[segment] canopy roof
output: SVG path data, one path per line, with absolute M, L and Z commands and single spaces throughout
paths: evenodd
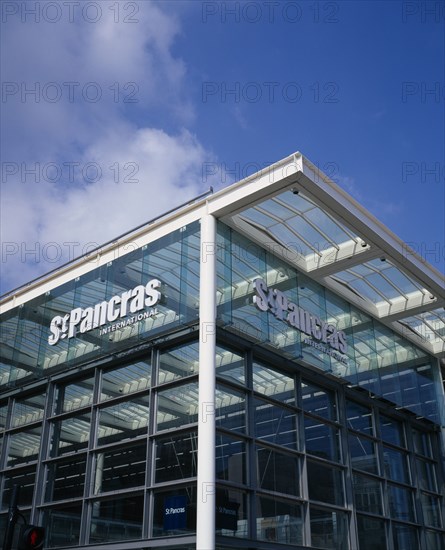
M 97 262 L 91 262 L 92 255 L 80 258 L 6 295 L 0 304 L 5 311 L 109 261 L 118 254 L 122 256 L 129 242 L 141 246 L 199 218 L 206 212 L 213 215 L 249 238 L 270 250 L 300 271 L 333 291 L 436 357 L 445 357 L 445 278 L 406 244 L 332 181 L 300 153 L 296 153 L 239 182 L 155 219 L 101 247 L 97 252 Z

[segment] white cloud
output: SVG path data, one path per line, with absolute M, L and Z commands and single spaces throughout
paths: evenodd
M 6 82 L 19 85 L 19 92 L 8 97 L 3 109 L 6 114 L 5 125 L 11 137 L 3 147 L 2 208 L 2 267 L 3 292 L 55 267 L 56 246 L 49 247 L 47 243 L 57 243 L 64 254 L 58 262 L 66 261 L 72 252 L 64 243 L 78 242 L 77 255 L 85 243 L 106 241 L 199 194 L 209 183 L 202 183 L 202 164 L 213 158 L 184 126 L 193 116 L 193 110 L 183 92 L 186 70 L 184 61 L 172 54 L 172 46 L 181 26 L 175 17 L 162 11 L 157 3 L 139 2 L 138 24 L 115 23 L 111 13 L 106 12 L 109 3 L 101 2 L 102 12 L 108 16 L 93 24 L 82 21 L 34 24 L 12 20 L 6 25 L 3 40 L 3 65 Z M 88 82 L 95 82 L 86 91 L 102 90 L 102 97 L 98 102 L 87 101 L 81 94 Z M 20 100 L 24 82 L 28 89 L 38 83 L 41 91 L 38 102 L 29 94 Z M 169 128 L 177 128 L 169 131 L 146 122 L 160 114 L 165 116 Z M 64 93 L 59 101 L 52 102 L 47 99 L 59 89 Z M 125 103 L 122 99 L 132 93 L 138 103 Z M 68 82 L 77 82 L 70 88 L 76 100 L 70 101 Z M 37 175 L 24 171 L 37 168 Z

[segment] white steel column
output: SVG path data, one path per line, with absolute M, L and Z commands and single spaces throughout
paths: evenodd
M 198 428 L 198 460 L 197 483 L 197 524 L 196 528 L 197 538 L 196 550 L 215 550 L 215 544 L 215 398 L 216 335 L 216 220 L 212 215 L 204 214 L 201 220 L 200 296 L 199 312 L 200 316 L 199 363 L 199 405 Z

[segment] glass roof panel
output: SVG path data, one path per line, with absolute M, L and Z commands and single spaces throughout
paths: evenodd
M 315 208 L 306 213 L 306 218 L 322 229 L 325 234 L 329 236 L 330 239 L 338 244 L 351 240 L 350 235 L 337 223 L 329 217 L 319 208 Z

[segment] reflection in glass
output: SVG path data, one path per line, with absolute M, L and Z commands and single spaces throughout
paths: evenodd
M 51 443 L 51 456 L 53 457 L 79 451 L 88 447 L 91 418 L 91 413 L 81 415 L 53 422 L 53 433 Z
M 129 401 L 124 401 L 109 407 L 101 408 L 99 412 L 99 419 L 97 439 L 98 446 L 114 442 L 116 442 L 146 434 L 147 430 L 149 414 L 149 397 L 145 396 Z
M 48 533 L 46 541 L 48 548 L 58 547 L 77 546 L 79 542 L 82 504 L 74 504 L 58 506 L 44 511 L 44 524 Z
M 244 359 L 241 355 L 220 346 L 216 346 L 216 375 L 222 378 L 234 381 L 240 384 L 245 384 L 245 370 Z
M 444 550 L 444 537 L 443 532 L 432 531 L 430 530 L 425 530 L 426 548 L 429 550 Z
M 414 429 L 412 429 L 412 433 L 414 445 L 415 452 L 428 457 L 432 457 L 430 435 L 427 433 Z
M 385 441 L 392 444 L 400 446 L 405 446 L 403 427 L 402 423 L 395 420 L 387 417 L 383 415 L 380 415 L 380 426 L 381 438 Z
M 337 416 L 335 397 L 334 392 L 320 388 L 307 382 L 302 382 L 302 404 L 304 411 L 312 413 L 330 420 L 336 420 Z
M 7 466 L 11 467 L 26 463 L 35 460 L 37 460 L 40 448 L 42 428 L 40 426 L 29 430 L 28 430 L 12 434 L 9 437 L 9 445 L 7 461 Z
M 194 382 L 188 384 L 177 386 L 164 390 L 158 392 L 157 409 L 157 430 L 172 429 L 192 423 L 197 422 L 198 418 L 198 384 Z
M 435 470 L 436 468 L 435 464 L 431 462 L 417 458 L 416 460 L 417 468 L 418 481 L 420 488 L 427 490 L 433 491 L 437 491 L 437 486 Z
M 19 502 L 21 506 L 31 506 L 34 492 L 36 467 L 34 467 L 18 470 L 13 470 L 6 473 L 5 478 L 5 483 L 2 495 L 1 505 L 2 509 L 8 508 L 10 503 L 11 491 L 14 485 L 20 486 L 20 498 Z
M 299 496 L 299 461 L 298 457 L 284 454 L 262 447 L 257 447 L 257 483 L 259 488 L 277 492 L 290 494 L 294 496 Z
M 93 543 L 108 542 L 122 540 L 128 540 L 140 538 L 142 534 L 142 524 L 144 512 L 144 508 L 143 495 L 136 495 L 123 498 L 116 498 L 112 500 L 100 501 L 93 502 L 92 507 L 92 513 L 89 543 Z
M 289 410 L 258 399 L 254 399 L 255 413 L 255 437 L 262 440 L 292 449 L 298 449 L 297 430 L 297 423 L 296 414 Z
M 375 479 L 355 474 L 353 476 L 353 486 L 356 510 L 382 515 L 381 481 Z
M 215 406 L 216 426 L 225 428 L 232 431 L 245 432 L 246 428 L 245 397 L 243 393 L 234 391 L 219 385 L 216 387 L 215 398 L 216 401 Z
M 55 463 L 50 463 L 47 467 L 45 499 L 46 502 L 76 498 L 82 498 L 84 491 L 86 460 L 86 455 L 76 456 L 76 460 L 66 461 L 59 461 Z
M 16 427 L 42 420 L 44 411 L 45 401 L 45 395 L 41 394 L 39 395 L 20 400 L 16 400 L 13 407 L 12 422 L 12 427 Z
M 291 405 L 295 405 L 295 383 L 293 377 L 288 376 L 262 364 L 254 361 L 252 366 L 253 370 L 253 390 L 258 392 L 263 395 Z
M 155 483 L 157 483 L 179 479 L 195 477 L 197 473 L 197 437 L 196 432 L 192 432 L 164 438 L 160 438 L 156 442 Z
M 423 512 L 423 516 L 425 524 L 429 526 L 434 527 L 440 528 L 442 524 L 440 513 L 440 502 L 438 498 L 434 496 L 423 493 L 421 493 L 421 503 Z
M 348 440 L 349 444 L 349 451 L 351 458 L 352 468 L 358 469 L 372 473 L 378 473 L 378 466 L 377 457 L 375 449 L 375 444 L 369 440 L 355 435 L 349 434 Z
M 418 538 L 417 529 L 411 526 L 400 524 L 395 524 L 395 522 L 392 526 L 393 536 L 394 550 L 400 550 L 415 549 L 420 548 Z M 427 550 L 430 550 L 429 546 Z
M 352 401 L 346 401 L 346 419 L 348 428 L 358 431 L 362 432 L 368 435 L 373 435 L 373 424 L 372 413 L 371 409 L 370 409 Z
M 240 538 L 247 538 L 249 530 L 248 527 L 248 515 L 247 494 L 241 490 L 227 488 L 217 488 L 216 493 L 216 533 L 218 534 Z
M 55 413 L 58 414 L 65 412 L 69 412 L 84 407 L 91 405 L 93 401 L 94 377 L 91 377 L 87 379 L 63 386 L 58 386 L 56 392 L 56 404 Z
M 303 526 L 301 506 L 299 503 L 282 501 L 261 496 L 257 497 L 257 519 L 256 523 L 257 529 L 257 538 L 268 542 L 295 545 L 299 545 L 303 544 Z
M 153 537 L 158 537 L 171 536 L 183 534 L 193 534 L 196 530 L 196 485 L 155 493 L 154 498 L 153 525 Z M 165 513 L 172 508 L 177 509 L 184 508 L 176 514 Z
M 407 521 L 415 521 L 415 518 L 413 504 L 413 495 L 411 490 L 396 486 L 389 485 L 388 488 L 390 514 L 392 518 Z
M 309 495 L 309 499 L 335 504 L 340 506 L 344 504 L 344 492 L 343 488 L 342 471 L 316 462 L 307 461 L 307 472 Z
M 246 484 L 246 446 L 244 442 L 222 434 L 216 433 L 216 478 L 242 484 Z
M 192 375 L 198 372 L 199 368 L 199 363 L 198 342 L 195 342 L 180 346 L 161 353 L 159 361 L 159 384 Z
M 410 479 L 408 466 L 406 453 L 395 450 L 384 446 L 383 449 L 383 453 L 384 469 L 386 477 L 391 480 L 405 483 L 409 483 Z
M 357 513 L 357 525 L 359 544 L 359 550 L 387 550 L 386 533 L 386 524 L 384 520 L 371 517 L 363 516 Z
M 312 546 L 319 548 L 337 550 L 347 550 L 348 546 L 348 536 L 347 517 L 346 513 L 341 512 L 321 510 L 311 507 L 310 510 L 310 517 Z
M 145 485 L 146 456 L 146 443 L 145 440 L 141 443 L 96 454 L 95 463 L 94 494 L 98 494 L 128 488 L 141 486 Z
M 339 461 L 340 457 L 339 442 L 339 431 L 338 429 L 308 417 L 305 417 L 304 423 L 305 427 L 305 434 L 306 452 L 322 458 L 334 461 Z
M 150 386 L 151 374 L 151 366 L 149 360 L 136 362 L 121 368 L 103 372 L 101 383 L 101 391 L 100 400 L 104 401 L 146 389 Z

